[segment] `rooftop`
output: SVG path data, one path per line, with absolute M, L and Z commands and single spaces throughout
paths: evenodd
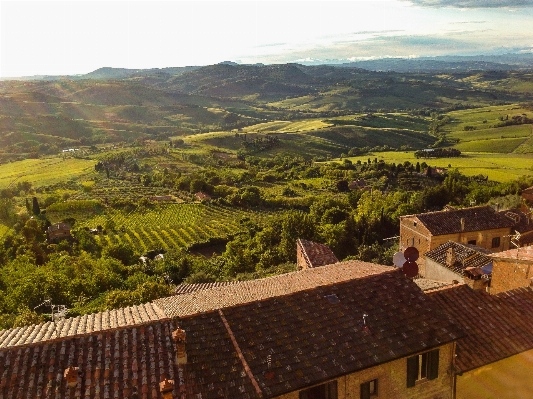
M 203 385 L 196 384 L 190 393 L 201 393 L 203 398 L 216 397 L 216 392 L 223 392 L 228 385 L 225 381 L 231 381 L 230 368 L 220 366 L 234 364 L 240 353 L 249 369 L 250 381 L 255 381 L 256 385 L 237 382 L 243 389 L 238 395 L 225 397 L 256 398 L 261 393 L 264 398 L 274 397 L 347 374 L 443 345 L 457 339 L 461 333 L 420 289 L 398 269 L 354 279 L 331 285 L 319 286 L 285 295 L 247 303 L 180 319 L 179 324 L 187 333 L 187 363 L 184 377 L 204 381 Z M 233 344 L 228 340 L 227 335 L 233 336 Z
M 154 321 L 168 319 L 165 315 L 162 310 L 152 303 L 148 303 L 142 305 L 124 308 L 76 317 L 70 318 L 55 322 L 48 322 L 36 325 L 27 326 L 0 331 L 0 349 L 8 347 L 23 346 L 65 338 L 75 337 L 124 327 L 149 323 Z
M 461 275 L 466 268 L 481 268 L 492 263 L 493 260 L 488 255 L 490 251 L 473 245 L 463 244 L 449 241 L 427 252 L 424 256 L 440 264 Z M 453 251 L 455 257 L 455 261 L 453 265 L 448 264 L 447 258 L 449 251 Z
M 521 288 L 494 295 L 490 295 L 481 290 L 473 290 L 466 285 L 458 285 L 440 290 L 428 294 L 459 328 L 463 330 L 465 335 L 457 341 L 456 360 L 456 366 L 459 372 L 465 372 L 494 362 L 533 348 L 533 336 L 531 332 L 533 328 L 533 290 L 529 288 Z
M 263 300 L 268 298 L 280 296 L 320 286 L 333 284 L 393 270 L 392 267 L 357 261 L 348 261 L 316 268 L 306 269 L 299 271 L 256 280 L 245 281 L 235 284 L 198 291 L 189 294 L 177 295 L 156 300 L 153 303 L 160 308 L 170 317 L 179 317 L 196 314 L 249 302 Z
M 177 285 L 174 291 L 174 295 L 180 295 L 194 292 L 202 290 L 234 284 L 239 283 L 239 281 L 231 281 L 227 282 L 219 282 L 203 283 L 185 284 L 187 283 Z
M 297 245 L 301 250 L 308 267 L 315 267 L 322 266 L 339 262 L 337 258 L 330 248 L 326 245 L 302 239 L 298 239 L 296 242 Z
M 509 228 L 513 226 L 514 222 L 503 215 L 495 211 L 489 206 L 482 206 L 453 210 L 446 210 L 413 215 L 408 217 L 416 216 L 433 235 L 441 235 L 458 233 L 462 231 L 466 232 L 496 229 L 503 228 Z
M 506 260 L 504 259 L 512 260 L 529 261 L 533 261 L 533 246 L 526 246 L 528 247 L 523 247 L 512 249 L 505 251 L 492 254 L 490 256 L 495 259 L 499 259 Z

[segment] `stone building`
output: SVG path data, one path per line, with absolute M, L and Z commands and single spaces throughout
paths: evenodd
M 442 211 L 402 216 L 400 218 L 400 249 L 403 250 L 408 247 L 412 246 L 417 248 L 422 256 L 419 262 L 420 272 L 423 276 L 425 272 L 425 261 L 423 254 L 449 241 L 474 245 L 487 249 L 493 252 L 497 252 L 509 249 L 511 229 L 515 223 L 507 217 L 495 211 L 489 206 L 481 206 L 462 209 L 447 209 Z
M 425 253 L 425 278 L 446 282 L 455 282 L 466 283 L 475 289 L 483 289 L 487 287 L 489 283 L 491 275 L 493 263 L 493 259 L 489 257 L 490 251 L 476 246 L 449 241 Z
M 65 223 L 57 223 L 48 227 L 47 231 L 47 235 L 48 241 L 52 243 L 56 243 L 64 239 L 72 238 L 69 225 Z
M 493 265 L 491 286 L 490 290 L 491 294 L 495 294 L 521 287 L 530 287 L 533 283 L 533 246 L 517 248 L 490 255 L 493 260 Z
M 297 251 L 297 266 L 299 270 L 309 268 L 318 267 L 339 262 L 338 260 L 330 248 L 326 245 L 302 239 L 297 239 L 296 243 Z

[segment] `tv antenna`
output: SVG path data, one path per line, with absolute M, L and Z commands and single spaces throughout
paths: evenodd
M 67 314 L 69 309 L 64 305 L 56 305 L 52 304 L 51 298 L 47 298 L 49 299 L 46 299 L 40 304 L 35 307 L 34 306 L 34 310 L 42 306 L 50 306 L 51 310 L 51 316 L 52 322 L 56 322 L 59 321 L 64 320 Z

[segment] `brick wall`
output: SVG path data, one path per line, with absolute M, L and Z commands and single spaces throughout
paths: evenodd
M 439 371 L 437 379 L 420 381 L 413 387 L 407 389 L 407 358 L 399 359 L 385 364 L 360 371 L 337 379 L 338 385 L 338 399 L 360 399 L 360 384 L 376 379 L 378 380 L 378 398 L 397 399 L 407 398 L 412 399 L 452 399 L 453 377 L 451 370 L 451 366 L 453 357 L 454 345 L 453 343 L 440 347 L 439 360 Z M 295 391 L 275 398 L 277 399 L 299 399 L 299 391 Z
M 533 274 L 533 265 L 531 261 L 528 261 L 516 259 L 494 259 L 493 266 L 490 293 L 495 294 L 505 291 L 521 287 L 527 287 L 531 285 Z

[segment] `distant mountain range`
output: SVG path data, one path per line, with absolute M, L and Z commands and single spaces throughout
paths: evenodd
M 417 58 L 387 58 L 349 62 L 342 60 L 328 60 L 322 61 L 300 62 L 301 65 L 310 66 L 319 66 L 324 65 L 342 68 L 356 68 L 379 72 L 420 73 L 458 72 L 481 71 L 512 71 L 533 69 L 533 53 L 511 53 L 496 55 L 423 57 Z M 115 79 L 120 80 L 135 77 L 165 77 L 178 76 L 201 68 L 204 66 L 187 66 L 183 67 L 176 67 L 141 69 L 134 69 L 103 67 L 87 74 L 60 76 L 41 75 L 4 79 L 0 80 L 30 80 L 87 79 L 98 80 Z M 235 66 L 242 65 L 231 61 L 224 61 L 217 65 Z M 248 66 L 264 66 L 263 64 L 247 65 Z

